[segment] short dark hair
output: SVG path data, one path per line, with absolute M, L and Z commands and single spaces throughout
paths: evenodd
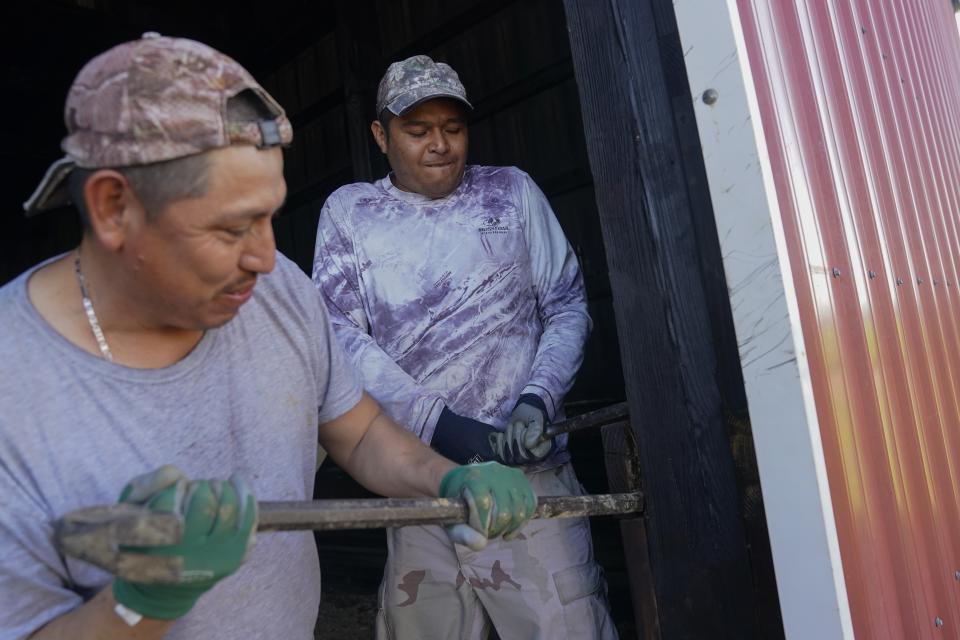
M 209 158 L 206 152 L 171 160 L 145 165 L 113 168 L 125 177 L 132 190 L 144 207 L 148 220 L 153 220 L 171 203 L 182 199 L 200 197 L 206 194 L 208 188 Z M 86 169 L 76 168 L 71 173 L 68 186 L 71 198 L 79 213 L 84 230 L 91 230 L 90 220 L 84 197 L 84 187 L 88 179 L 98 169 Z
M 389 130 L 390 122 L 397 117 L 389 109 L 385 108 L 379 113 L 377 118 L 383 129 L 388 140 L 389 140 Z

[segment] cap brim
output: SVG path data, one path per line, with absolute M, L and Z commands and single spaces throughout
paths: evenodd
M 75 167 L 75 162 L 67 156 L 51 164 L 42 180 L 33 193 L 23 205 L 26 216 L 31 216 L 41 212 L 66 206 L 71 202 L 67 182 L 67 178 Z
M 455 100 L 466 106 L 471 111 L 473 108 L 472 104 L 462 96 L 447 92 L 438 92 L 434 90 L 430 90 L 421 93 L 415 90 L 398 96 L 395 100 L 385 107 L 396 116 L 400 116 L 420 104 L 428 100 L 439 98 L 447 98 Z

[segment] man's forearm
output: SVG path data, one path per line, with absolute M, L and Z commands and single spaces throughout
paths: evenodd
M 169 621 L 144 618 L 134 626 L 130 626 L 113 610 L 117 603 L 113 596 L 112 588 L 108 586 L 87 603 L 53 620 L 31 636 L 30 640 L 149 640 L 162 639 L 175 621 Z
M 344 466 L 346 471 L 363 485 L 374 492 L 391 497 L 432 497 L 437 496 L 441 479 L 456 464 L 440 455 L 425 445 L 413 435 L 398 425 L 382 411 L 376 418 Z

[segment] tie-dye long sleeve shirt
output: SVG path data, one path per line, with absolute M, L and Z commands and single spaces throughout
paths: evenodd
M 365 387 L 394 419 L 429 443 L 444 404 L 456 413 L 503 428 L 521 393 L 532 393 L 542 398 L 552 419 L 557 414 L 582 362 L 583 350 L 591 325 L 579 263 L 543 193 L 526 173 L 512 167 L 467 166 L 462 184 L 450 196 L 434 200 L 397 189 L 389 179 L 343 186 L 329 197 L 320 214 L 312 279 L 324 297 L 336 334 L 364 379 Z

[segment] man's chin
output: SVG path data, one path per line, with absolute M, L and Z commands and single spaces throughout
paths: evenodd
M 218 321 L 214 321 L 207 324 L 204 328 L 204 330 L 209 330 L 218 328 L 223 326 L 227 324 L 235 318 L 237 314 L 235 314 L 229 318 L 223 319 Z
M 439 199 L 447 197 L 455 191 L 460 183 L 459 179 L 451 184 L 436 185 L 432 185 L 426 188 L 424 195 L 432 199 Z
M 239 313 L 239 309 L 233 309 L 229 310 L 221 310 L 215 313 L 209 314 L 198 322 L 198 329 L 204 330 L 215 329 L 224 326 L 234 319 Z

